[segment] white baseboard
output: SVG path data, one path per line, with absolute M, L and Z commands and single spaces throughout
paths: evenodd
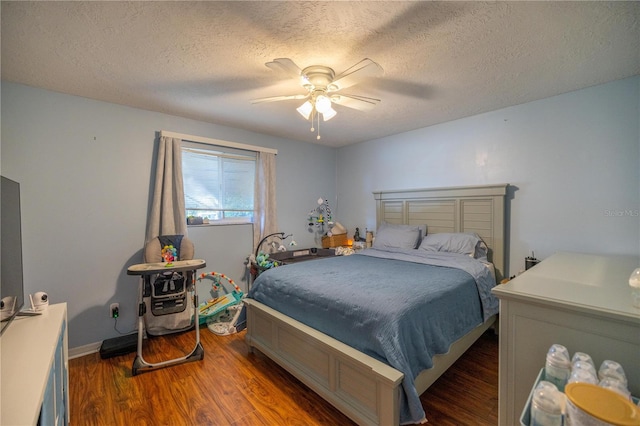
M 101 342 L 96 342 L 81 346 L 80 347 L 70 348 L 68 352 L 68 359 L 72 359 L 88 355 L 94 353 L 99 352 L 101 346 L 103 342 L 99 341 Z M 148 337 L 146 335 L 142 337 L 145 339 Z
M 78 347 L 74 348 L 70 348 L 68 352 L 68 359 L 72 359 L 98 352 L 103 342 L 96 342 L 92 343 Z

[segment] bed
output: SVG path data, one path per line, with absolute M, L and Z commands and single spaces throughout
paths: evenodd
M 271 358 L 358 424 L 393 425 L 425 421 L 425 415 L 418 398 L 495 320 L 498 305 L 490 290 L 505 272 L 505 185 L 500 185 L 375 192 L 378 230 L 374 247 L 355 255 L 314 261 L 272 269 L 258 278 L 245 302 L 247 309 L 247 343 Z M 442 243 L 462 235 L 479 237 L 474 249 L 481 249 L 479 253 L 441 253 Z M 464 293 L 448 293 L 442 290 L 433 305 L 423 305 L 421 292 L 431 285 L 438 289 L 450 288 Z M 372 311 L 376 301 L 386 306 L 384 311 Z M 416 229 L 421 233 L 411 248 L 411 236 Z M 380 327 L 368 320 L 374 317 L 382 321 Z M 436 282 L 421 280 L 423 276 L 433 277 Z M 418 336 L 407 333 L 406 329 L 417 330 Z M 347 330 L 358 332 L 348 337 Z M 435 328 L 428 332 L 420 327 Z M 433 311 L 436 316 L 425 316 Z

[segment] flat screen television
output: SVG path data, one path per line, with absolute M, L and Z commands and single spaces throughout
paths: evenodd
M 1 248 L 0 267 L 1 271 L 0 290 L 0 335 L 4 332 L 9 324 L 20 311 L 25 302 L 23 280 L 22 246 L 21 229 L 20 188 L 19 183 L 2 176 L 0 190 L 0 244 Z

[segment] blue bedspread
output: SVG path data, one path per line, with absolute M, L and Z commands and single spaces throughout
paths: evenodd
M 498 302 L 490 291 L 495 282 L 488 268 L 478 261 L 462 255 L 420 252 L 416 250 L 390 252 L 368 249 L 356 255 L 328 258 L 278 267 L 262 273 L 255 282 L 248 296 L 371 356 L 392 366 L 404 374 L 401 396 L 400 423 L 419 422 L 426 417 L 413 382 L 422 370 L 432 367 L 432 356 L 448 352 L 451 344 L 498 311 Z

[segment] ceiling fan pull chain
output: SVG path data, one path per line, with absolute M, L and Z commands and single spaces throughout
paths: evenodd
M 320 132 L 320 114 L 316 114 L 317 120 L 317 128 L 318 126 L 317 133 L 317 140 L 319 140 L 321 139 Z

